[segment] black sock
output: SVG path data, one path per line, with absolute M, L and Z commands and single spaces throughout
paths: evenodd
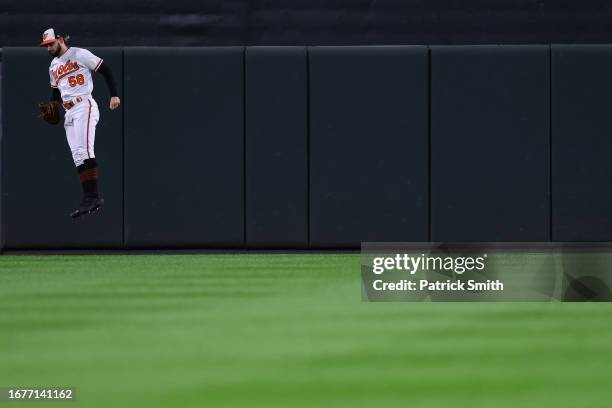
M 85 159 L 83 164 L 77 167 L 84 194 L 87 197 L 99 197 L 97 180 L 98 176 L 98 171 L 97 164 L 95 158 Z

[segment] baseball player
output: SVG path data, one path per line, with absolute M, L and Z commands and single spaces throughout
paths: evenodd
M 111 97 L 110 102 L 110 109 L 114 110 L 118 108 L 121 102 L 119 98 L 115 82 L 111 70 L 104 61 L 86 49 L 67 46 L 68 36 L 54 33 L 54 28 L 50 28 L 43 33 L 43 39 L 39 46 L 46 46 L 49 53 L 54 57 L 49 66 L 50 83 L 52 90 L 51 101 L 39 104 L 40 116 L 49 123 L 55 124 L 59 123 L 60 103 L 65 110 L 64 127 L 74 163 L 78 171 L 83 191 L 83 198 L 78 208 L 69 215 L 74 218 L 94 212 L 101 208 L 105 202 L 98 192 L 98 168 L 94 152 L 95 132 L 99 117 L 98 105 L 92 96 L 93 87 L 92 72 L 98 72 L 102 74 L 109 89 Z

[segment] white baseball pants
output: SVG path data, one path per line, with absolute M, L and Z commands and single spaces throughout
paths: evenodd
M 70 109 L 66 111 L 64 125 L 67 139 L 72 155 L 75 166 L 79 166 L 83 164 L 84 160 L 95 157 L 94 150 L 95 134 L 96 126 L 99 120 L 99 112 L 97 102 L 90 96 L 83 96 L 81 102 L 77 103 Z

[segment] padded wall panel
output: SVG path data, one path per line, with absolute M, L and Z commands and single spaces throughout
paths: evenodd
M 549 46 L 442 46 L 432 48 L 431 128 L 432 158 L 431 208 L 432 241 L 546 241 L 550 239 L 549 144 L 550 135 L 549 76 Z
M 311 247 L 357 247 L 363 241 L 424 241 L 428 239 L 428 52 L 426 46 L 402 47 L 315 47 L 309 49 L 310 99 L 310 233 Z
M 308 243 L 308 178 L 307 79 L 307 55 L 305 47 L 254 47 L 246 49 L 246 239 L 248 247 L 306 247 Z
M 612 191 L 609 186 L 612 175 L 612 116 L 610 112 L 610 96 L 612 92 L 612 46 L 607 45 L 589 46 L 565 46 L 552 46 L 552 116 L 553 138 L 552 148 L 553 194 L 553 241 L 612 241 Z
M 126 121 L 125 126 L 125 234 L 127 247 L 240 247 L 244 245 L 244 196 L 243 59 L 244 49 L 237 47 L 222 48 L 134 48 L 125 50 Z

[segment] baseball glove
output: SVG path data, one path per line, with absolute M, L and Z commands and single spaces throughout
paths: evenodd
M 57 125 L 60 121 L 60 101 L 45 101 L 39 103 L 38 106 L 39 113 L 38 117 L 50 124 Z

